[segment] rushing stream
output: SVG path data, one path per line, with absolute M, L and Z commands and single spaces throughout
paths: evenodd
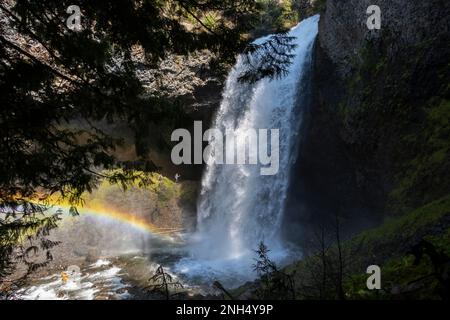
M 242 56 L 228 76 L 222 102 L 213 125 L 222 131 L 231 130 L 238 135 L 248 129 L 279 129 L 280 142 L 279 151 L 279 170 L 276 175 L 262 176 L 258 165 L 209 165 L 204 174 L 201 193 L 198 204 L 198 231 L 192 235 L 179 235 L 185 245 L 174 245 L 170 241 L 160 244 L 157 254 L 145 252 L 119 260 L 99 260 L 81 267 L 80 274 L 65 283 L 59 273 L 48 276 L 18 291 L 18 297 L 28 299 L 96 299 L 107 298 L 124 299 L 133 298 L 132 283 L 126 279 L 134 277 L 130 262 L 142 259 L 148 254 L 148 261 L 141 265 L 147 278 L 156 265 L 161 264 L 187 286 L 194 288 L 198 285 L 211 288 L 211 281 L 218 279 L 228 287 L 237 286 L 255 277 L 252 268 L 254 251 L 262 240 L 271 248 L 271 258 L 281 263 L 294 254 L 283 242 L 280 232 L 285 202 L 289 185 L 290 169 L 295 160 L 302 118 L 303 102 L 308 93 L 307 86 L 313 46 L 318 30 L 319 16 L 314 16 L 303 21 L 289 32 L 297 46 L 292 53 L 296 55 L 286 77 L 274 80 L 264 79 L 252 85 L 239 83 L 238 78 L 244 68 Z

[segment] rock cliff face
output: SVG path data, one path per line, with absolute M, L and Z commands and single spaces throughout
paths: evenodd
M 400 52 L 433 37 L 442 38 L 448 36 L 449 28 L 449 5 L 448 1 L 437 0 L 421 1 L 393 0 L 329 0 L 320 23 L 319 45 L 334 64 L 338 73 L 342 77 L 349 75 L 355 66 L 355 62 L 363 62 L 360 53 L 369 41 L 376 41 L 383 45 L 389 57 L 404 59 L 408 52 Z M 378 5 L 381 10 L 381 30 L 369 30 L 366 25 L 369 16 L 366 12 L 370 5 Z M 436 51 L 437 54 L 443 54 L 443 51 Z
M 290 197 L 287 217 L 293 230 L 303 229 L 305 238 L 311 236 L 306 230 L 314 230 L 314 226 L 331 224 L 336 214 L 342 217 L 343 225 L 351 233 L 377 223 L 388 214 L 399 214 L 440 198 L 450 193 L 449 175 L 450 171 L 449 137 L 450 133 L 448 122 L 450 117 L 449 92 L 449 30 L 450 2 L 437 0 L 421 1 L 397 0 L 328 0 L 320 21 L 319 36 L 316 42 L 312 94 L 313 103 L 307 115 Z M 378 5 L 381 10 L 381 30 L 368 30 L 366 23 L 369 16 L 366 11 L 370 5 Z

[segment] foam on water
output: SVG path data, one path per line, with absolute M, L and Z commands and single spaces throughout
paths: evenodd
M 70 276 L 68 280 L 64 282 L 61 275 L 57 274 L 40 279 L 41 284 L 37 284 L 27 288 L 20 289 L 16 294 L 16 298 L 20 299 L 29 300 L 94 300 L 102 293 L 117 299 L 127 299 L 129 295 L 126 289 L 129 287 L 121 278 L 121 269 L 117 267 L 113 266 L 106 269 L 101 268 L 112 265 L 109 261 L 100 259 L 95 263 L 90 265 L 88 269 L 83 271 L 81 275 L 76 275 Z M 87 272 L 92 271 L 94 272 L 91 274 Z

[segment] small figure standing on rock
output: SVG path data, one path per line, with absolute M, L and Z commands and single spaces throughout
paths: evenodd
M 178 182 L 181 177 L 181 175 L 177 173 L 175 175 L 175 182 L 178 183 Z

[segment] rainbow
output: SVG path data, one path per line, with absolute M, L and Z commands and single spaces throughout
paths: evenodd
M 137 216 L 130 213 L 122 212 L 116 209 L 112 209 L 101 206 L 90 205 L 81 208 L 77 208 L 80 214 L 85 215 L 104 218 L 110 220 L 125 224 L 134 228 L 140 231 L 153 235 L 161 236 L 171 238 L 170 236 L 175 234 L 184 230 L 181 228 L 164 228 L 158 227 L 148 221 L 142 217 Z M 69 210 L 71 206 L 66 204 L 58 204 L 53 206 L 54 210 L 55 209 Z

